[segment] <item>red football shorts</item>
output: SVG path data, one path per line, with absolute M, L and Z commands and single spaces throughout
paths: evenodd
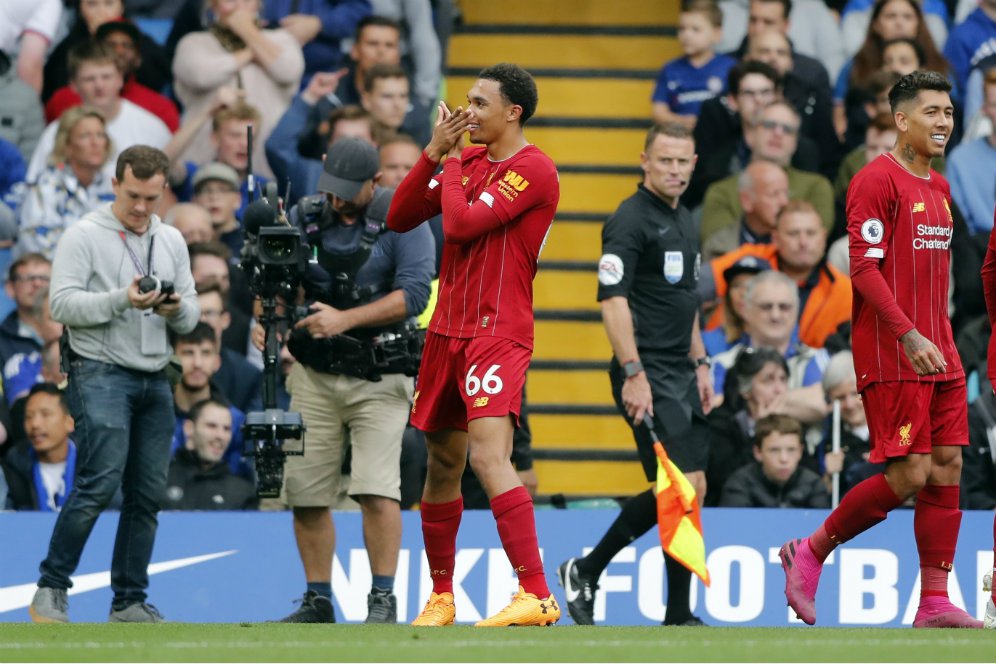
M 967 405 L 966 383 L 964 378 L 940 382 L 925 382 L 905 381 L 872 383 L 861 393 L 870 433 L 871 448 L 870 462 L 881 463 L 891 458 L 902 457 L 912 453 L 929 454 L 934 446 L 964 446 L 968 444 Z
M 526 373 L 532 354 L 531 350 L 511 340 L 493 337 L 461 338 L 448 337 L 427 332 L 411 413 L 411 423 L 415 428 L 429 432 L 451 429 L 467 430 L 468 421 L 483 417 L 502 417 L 512 413 L 517 427 Z

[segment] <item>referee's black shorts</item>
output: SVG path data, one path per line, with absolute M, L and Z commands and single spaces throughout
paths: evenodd
M 704 471 L 707 467 L 709 446 L 708 426 L 699 395 L 694 367 L 688 358 L 657 354 L 641 351 L 641 360 L 652 392 L 655 427 L 669 457 L 682 472 Z M 615 404 L 633 431 L 641 463 L 649 481 L 656 480 L 657 459 L 650 434 L 644 425 L 634 426 L 622 403 L 622 389 L 625 379 L 621 365 L 613 358 L 609 371 Z

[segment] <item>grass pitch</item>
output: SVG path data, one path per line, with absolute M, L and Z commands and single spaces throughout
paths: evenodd
M 653 661 L 713 662 L 993 662 L 996 651 L 996 634 L 982 630 L 916 630 L 908 629 L 734 628 L 589 627 L 565 626 L 548 629 L 477 629 L 467 626 L 420 629 L 404 626 L 252 624 L 168 624 L 158 625 L 73 624 L 69 625 L 7 624 L 0 626 L 0 662 L 119 662 L 123 661 L 182 662 L 338 661 L 361 662 L 630 662 Z

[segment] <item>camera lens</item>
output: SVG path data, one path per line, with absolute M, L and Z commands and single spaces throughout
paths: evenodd
M 159 280 L 153 276 L 146 276 L 139 280 L 138 287 L 140 293 L 145 294 L 156 290 L 159 288 L 160 284 Z

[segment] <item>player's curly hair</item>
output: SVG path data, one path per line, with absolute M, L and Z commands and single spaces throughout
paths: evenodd
M 917 70 L 900 78 L 889 92 L 889 99 L 891 110 L 895 112 L 898 106 L 915 99 L 921 90 L 929 90 L 949 93 L 953 87 L 943 74 L 933 71 Z
M 525 124 L 534 114 L 538 104 L 538 94 L 536 85 L 532 75 L 518 65 L 507 63 L 500 63 L 482 70 L 478 78 L 497 81 L 503 98 L 509 103 L 520 106 L 522 110 L 519 120 L 520 126 Z

